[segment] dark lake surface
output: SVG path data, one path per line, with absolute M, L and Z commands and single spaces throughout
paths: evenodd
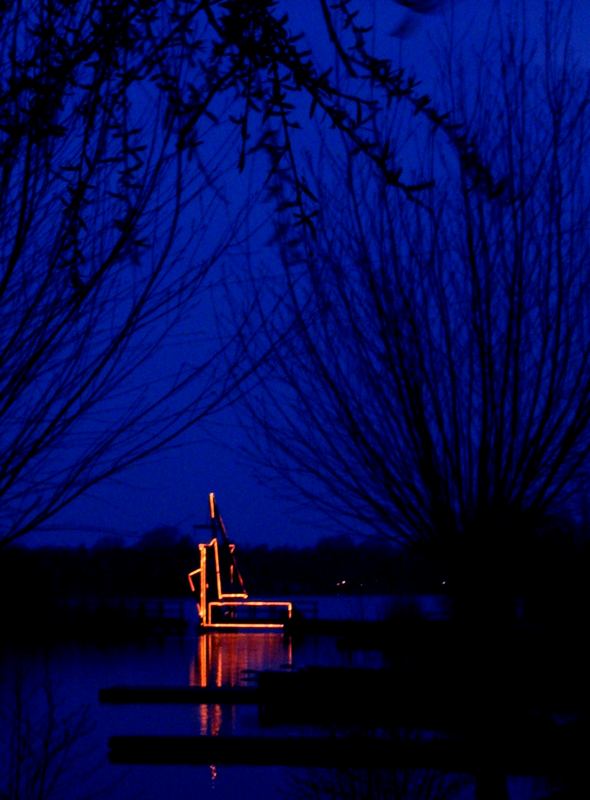
M 33 770 L 33 764 L 40 761 L 45 747 L 57 749 L 70 734 L 74 741 L 53 759 L 58 762 L 60 775 L 52 797 L 81 799 L 86 797 L 139 798 L 146 800 L 205 797 L 226 798 L 267 798 L 300 796 L 300 780 L 306 771 L 273 767 L 216 767 L 117 766 L 108 764 L 107 745 L 109 736 L 120 734 L 229 734 L 276 735 L 278 730 L 259 727 L 257 706 L 187 705 L 132 705 L 112 706 L 98 704 L 99 689 L 117 685 L 226 686 L 247 685 L 253 671 L 267 669 L 288 669 L 311 665 L 381 666 L 384 657 L 377 651 L 341 651 L 336 636 L 308 636 L 296 643 L 275 632 L 210 633 L 198 636 L 193 624 L 185 636 L 103 644 L 69 642 L 45 648 L 36 648 L 34 631 L 30 643 L 5 650 L 0 659 L 2 718 L 0 759 L 4 776 L 15 767 L 19 738 L 27 741 L 31 759 L 21 753 L 22 771 Z M 306 598 L 319 617 L 375 619 L 386 613 L 391 599 L 370 597 Z M 192 603 L 187 606 L 187 616 L 194 614 Z
M 245 686 L 257 670 L 286 670 L 308 666 L 344 666 L 378 668 L 384 665 L 384 655 L 377 649 L 344 650 L 337 636 L 311 635 L 293 641 L 276 632 L 213 632 L 198 636 L 194 623 L 183 636 L 104 644 L 73 642 L 37 648 L 33 630 L 28 644 L 6 648 L 0 655 L 0 777 L 0 798 L 8 774 L 19 766 L 23 787 L 39 778 L 32 775 L 49 751 L 47 783 L 55 777 L 53 792 L 40 795 L 62 800 L 83 800 L 93 798 L 157 800 L 185 800 L 199 798 L 270 800 L 274 798 L 370 797 L 375 798 L 473 798 L 472 788 L 454 786 L 450 794 L 420 790 L 420 782 L 406 791 L 348 794 L 343 791 L 318 792 L 313 787 L 322 771 L 288 767 L 200 766 L 119 766 L 108 763 L 108 738 L 113 735 L 156 734 L 207 735 L 234 734 L 264 736 L 301 734 L 302 728 L 261 727 L 256 705 L 101 705 L 98 700 L 99 689 L 120 685 L 143 686 Z M 343 596 L 305 599 L 321 619 L 382 619 L 393 606 L 404 609 L 404 598 Z M 426 616 L 437 616 L 443 612 L 435 597 L 412 599 Z M 526 783 L 514 787 L 513 798 L 541 797 Z M 187 604 L 187 616 L 192 617 L 194 608 Z M 37 795 L 21 793 L 22 799 Z

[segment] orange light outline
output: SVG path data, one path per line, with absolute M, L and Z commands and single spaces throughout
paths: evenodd
M 212 538 L 208 544 L 200 544 L 199 548 L 213 547 L 214 553 L 217 590 L 218 597 L 221 599 L 228 597 L 242 598 L 246 599 L 248 596 L 248 592 L 238 592 L 228 593 L 222 591 L 219 555 L 219 546 L 216 538 Z
M 225 598 L 234 598 L 247 599 L 249 595 L 245 592 L 241 593 L 224 593 L 221 589 L 221 583 L 219 553 L 217 540 L 214 536 L 208 544 L 202 543 L 198 545 L 200 556 L 200 567 L 189 574 L 188 577 L 193 593 L 196 590 L 191 576 L 201 572 L 200 589 L 200 601 L 197 605 L 201 619 L 204 624 L 210 624 L 210 609 L 206 599 L 206 591 L 207 587 L 206 580 L 206 547 L 213 547 L 215 564 L 217 591 L 218 597 L 222 600 Z M 203 617 L 203 610 L 206 611 Z
M 200 599 L 199 606 L 201 619 L 203 623 L 208 622 L 207 615 L 206 583 L 206 554 L 205 545 L 199 543 L 201 580 L 200 581 Z
M 283 607 L 287 607 L 290 616 L 291 616 L 293 605 L 291 601 L 210 601 L 209 606 L 260 606 Z
M 192 576 L 200 573 L 199 601 L 196 605 L 201 622 L 202 628 L 251 628 L 280 629 L 284 627 L 283 623 L 232 622 L 228 623 L 211 623 L 212 607 L 234 606 L 275 607 L 287 608 L 287 619 L 292 618 L 293 604 L 289 601 L 249 601 L 247 591 L 226 593 L 222 592 L 220 568 L 218 537 L 214 536 L 208 544 L 202 543 L 198 544 L 200 559 L 200 567 L 187 575 L 192 592 L 196 592 L 195 585 Z M 216 586 L 219 600 L 207 602 L 207 559 L 206 550 L 209 546 L 214 548 L 214 558 L 216 577 Z M 209 492 L 209 510 L 212 521 L 217 518 L 222 531 L 227 540 L 227 533 L 223 521 L 216 508 L 215 492 Z M 235 545 L 230 544 L 230 553 L 234 553 Z M 233 601 L 226 598 L 238 598 Z
M 216 537 L 209 543 L 213 545 L 214 551 L 215 567 L 217 587 L 217 591 L 218 597 L 222 597 L 221 579 L 220 570 L 219 554 L 219 550 Z
M 187 577 L 192 591 L 195 592 L 195 588 L 194 583 L 191 577 L 201 572 L 201 568 L 199 568 L 195 570 L 189 573 Z
M 267 623 L 245 622 L 211 623 L 211 611 L 212 607 L 232 606 L 281 607 L 286 607 L 288 614 L 288 620 L 292 617 L 293 604 L 289 601 L 245 601 L 241 602 L 235 601 L 212 601 L 208 604 L 207 615 L 207 620 L 203 627 L 208 628 L 233 628 L 282 629 L 285 623 Z
M 284 624 L 280 623 L 242 623 L 234 622 L 232 623 L 209 623 L 202 625 L 203 629 L 208 629 L 229 628 L 234 629 L 238 628 L 251 629 L 262 629 L 267 630 L 274 629 L 281 630 L 284 628 Z

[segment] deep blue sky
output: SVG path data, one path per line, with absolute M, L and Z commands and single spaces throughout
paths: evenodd
M 173 525 L 188 533 L 193 525 L 206 521 L 208 492 L 214 490 L 232 536 L 238 543 L 309 544 L 328 531 L 302 518 L 313 518 L 313 510 L 304 506 L 297 512 L 254 478 L 250 466 L 239 452 L 245 439 L 232 412 L 226 411 L 211 423 L 196 430 L 173 450 L 155 457 L 90 492 L 49 524 L 50 532 L 33 536 L 29 541 L 56 541 L 60 530 L 59 540 L 78 544 L 82 541 L 94 542 L 100 530 L 133 540 L 137 534 L 159 525 Z M 389 1 L 376 3 L 377 18 L 387 21 L 378 25 L 380 48 L 393 59 L 401 58 L 423 81 L 427 92 L 432 73 L 431 43 L 439 38 L 443 19 L 441 15 L 407 15 Z M 321 29 L 319 4 L 314 0 L 291 2 L 284 2 L 288 8 L 294 32 L 304 31 L 314 46 L 323 49 L 316 31 Z M 459 47 L 470 47 L 476 42 L 491 4 L 462 0 L 456 3 L 454 12 L 462 26 L 468 18 L 476 17 Z M 576 29 L 579 52 L 583 55 L 587 50 L 588 32 L 590 28 L 590 4 L 585 0 L 575 0 Z M 388 33 L 404 20 L 414 23 L 404 39 L 388 37 Z M 537 20 L 545 0 L 532 0 L 528 4 Z M 370 9 L 374 4 L 366 3 L 364 7 Z M 237 192 L 244 191 L 236 184 Z

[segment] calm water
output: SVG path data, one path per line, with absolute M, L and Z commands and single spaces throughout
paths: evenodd
M 278 730 L 260 728 L 256 706 L 194 705 L 110 706 L 98 704 L 98 689 L 118 685 L 165 685 L 228 686 L 247 685 L 255 670 L 296 668 L 313 665 L 383 666 L 383 656 L 377 651 L 342 651 L 335 637 L 315 636 L 294 643 L 277 633 L 215 633 L 199 636 L 194 633 L 181 637 L 104 646 L 71 643 L 40 652 L 31 640 L 30 647 L 0 652 L 0 798 L 6 787 L 8 773 L 19 763 L 21 770 L 21 800 L 38 795 L 29 792 L 38 764 L 48 763 L 47 783 L 54 781 L 52 793 L 40 794 L 41 800 L 87 800 L 106 797 L 116 800 L 193 800 L 206 797 L 215 800 L 270 800 L 277 798 L 320 798 L 361 797 L 424 800 L 447 797 L 463 800 L 474 797 L 472 788 L 464 779 L 447 791 L 428 784 L 420 774 L 404 787 L 380 789 L 373 776 L 372 794 L 366 795 L 366 787 L 352 795 L 350 784 L 335 788 L 330 771 L 269 767 L 232 767 L 213 765 L 207 767 L 115 766 L 107 762 L 107 738 L 119 734 L 244 734 L 273 736 Z M 384 615 L 399 598 L 315 598 L 319 617 L 375 619 Z M 529 782 L 513 782 L 513 800 L 542 797 Z M 433 600 L 421 599 L 423 613 L 437 615 L 440 610 Z M 328 780 L 328 790 L 317 791 L 317 783 Z M 296 733 L 299 729 L 280 729 L 280 734 Z M 41 754 L 53 752 L 48 762 Z
M 60 771 L 52 797 L 78 799 L 107 796 L 115 800 L 134 797 L 150 800 L 196 798 L 273 798 L 301 796 L 300 782 L 306 772 L 283 768 L 205 767 L 123 767 L 107 764 L 107 737 L 118 734 L 223 734 L 231 733 L 271 735 L 276 731 L 259 728 L 257 707 L 212 705 L 108 706 L 98 704 L 98 689 L 116 685 L 171 685 L 228 686 L 246 685 L 251 678 L 251 671 L 331 664 L 378 667 L 383 662 L 379 652 L 341 652 L 334 637 L 308 637 L 296 646 L 279 633 L 251 633 L 214 633 L 104 646 L 70 643 L 39 652 L 33 645 L 3 653 L 0 662 L 0 701 L 5 712 L 1 718 L 0 775 L 6 776 L 18 761 L 26 784 L 28 775 L 40 761 L 44 745 L 56 753 L 51 760 L 49 773 Z M 345 598 L 338 616 L 358 616 L 359 604 L 355 599 Z M 365 597 L 362 618 L 372 618 L 383 605 Z M 333 615 L 339 604 L 329 601 Z

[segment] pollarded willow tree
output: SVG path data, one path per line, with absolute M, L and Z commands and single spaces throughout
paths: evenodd
M 14 0 L 0 4 L 0 543 L 6 544 L 32 530 L 100 480 L 153 453 L 235 395 L 253 368 L 240 360 L 244 329 L 239 319 L 220 338 L 210 312 L 201 313 L 204 285 L 231 240 L 239 215 L 224 228 L 218 219 L 235 216 L 237 201 L 225 202 L 223 181 L 263 153 L 271 198 L 284 204 L 298 229 L 312 230 L 317 207 L 298 158 L 297 131 L 314 112 L 339 132 L 382 174 L 391 188 L 413 196 L 424 184 L 405 180 L 394 149 L 374 135 L 375 119 L 392 99 L 403 100 L 446 136 L 477 180 L 485 181 L 486 173 L 467 137 L 438 113 L 410 79 L 368 47 L 368 31 L 351 0 L 334 5 L 319 0 L 313 9 L 322 30 L 316 52 L 294 35 L 279 3 L 269 0 L 244 3 L 239 0 L 74 0 Z M 355 85 L 350 92 L 340 91 L 322 65 L 326 50 L 337 52 Z M 196 326 L 205 331 L 207 342 L 192 338 Z M 172 342 L 192 342 L 178 355 Z
M 477 192 L 464 166 L 438 141 L 426 144 L 418 126 L 414 141 L 422 165 L 430 164 L 436 183 L 417 198 L 388 193 L 381 175 L 352 158 L 348 144 L 316 181 L 321 210 L 316 236 L 294 237 L 289 224 L 278 230 L 285 296 L 267 326 L 268 339 L 283 343 L 267 366 L 264 387 L 251 405 L 259 444 L 264 434 L 264 459 L 281 481 L 337 519 L 365 530 L 379 531 L 399 543 L 422 542 L 434 547 L 457 585 L 466 579 L 486 592 L 509 580 L 509 566 L 551 515 L 566 512 L 569 500 L 585 486 L 590 452 L 590 176 L 587 156 L 590 132 L 590 88 L 587 72 L 575 68 L 566 25 L 548 14 L 544 40 L 537 43 L 515 22 L 501 22 L 469 69 L 456 58 L 444 59 L 447 103 L 457 117 L 469 121 L 469 131 L 498 181 L 494 192 Z

